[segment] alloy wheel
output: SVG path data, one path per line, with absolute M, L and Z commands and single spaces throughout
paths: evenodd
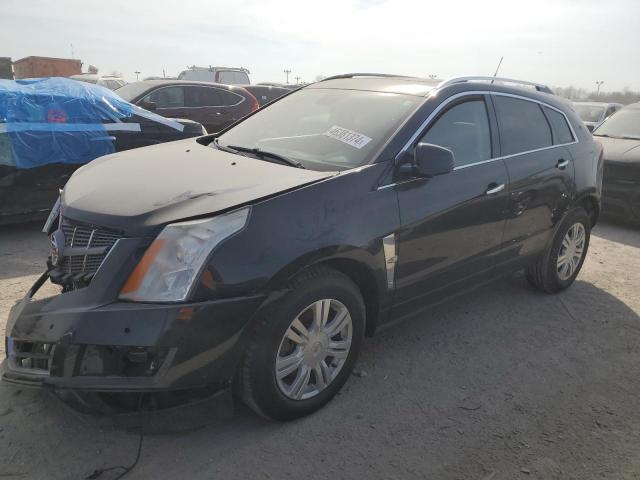
M 585 228 L 582 223 L 576 223 L 569 228 L 565 236 L 561 245 L 557 260 L 557 271 L 559 279 L 564 281 L 568 279 L 574 274 L 578 267 L 583 256 L 586 238 Z

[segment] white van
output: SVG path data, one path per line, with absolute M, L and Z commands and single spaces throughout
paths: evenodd
M 201 67 L 193 66 L 187 70 L 182 71 L 178 76 L 178 80 L 201 81 L 233 85 L 247 85 L 251 83 L 248 75 L 250 72 L 244 68 L 212 67 Z

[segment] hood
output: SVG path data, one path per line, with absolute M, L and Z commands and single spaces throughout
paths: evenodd
M 640 140 L 630 139 L 620 139 L 594 136 L 594 139 L 602 144 L 605 163 L 606 161 L 627 162 L 636 162 L 640 163 Z
M 133 235 L 146 234 L 165 224 L 182 219 L 213 214 L 253 202 L 333 176 L 335 172 L 322 172 L 300 169 L 225 152 L 200 144 L 194 138 L 121 152 L 99 158 L 77 170 L 65 186 L 62 196 L 62 211 L 64 216 L 80 221 L 121 230 Z

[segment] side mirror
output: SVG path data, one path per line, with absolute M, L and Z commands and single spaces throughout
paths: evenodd
M 145 109 L 149 111 L 154 111 L 158 108 L 157 107 L 156 103 L 151 101 L 145 100 L 146 101 L 142 101 L 139 105 L 140 107 Z
M 454 155 L 452 151 L 443 147 L 426 143 L 420 143 L 415 147 L 414 154 L 415 163 L 413 166 L 413 173 L 422 177 L 431 177 L 446 174 L 453 171 L 455 162 Z

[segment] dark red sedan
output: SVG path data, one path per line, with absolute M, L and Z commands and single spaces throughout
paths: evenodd
M 166 117 L 188 119 L 201 123 L 209 133 L 217 132 L 259 108 L 258 100 L 248 91 L 241 87 L 205 82 L 174 80 L 151 80 L 132 83 L 126 85 L 116 90 L 117 94 L 125 100 L 146 109 Z

